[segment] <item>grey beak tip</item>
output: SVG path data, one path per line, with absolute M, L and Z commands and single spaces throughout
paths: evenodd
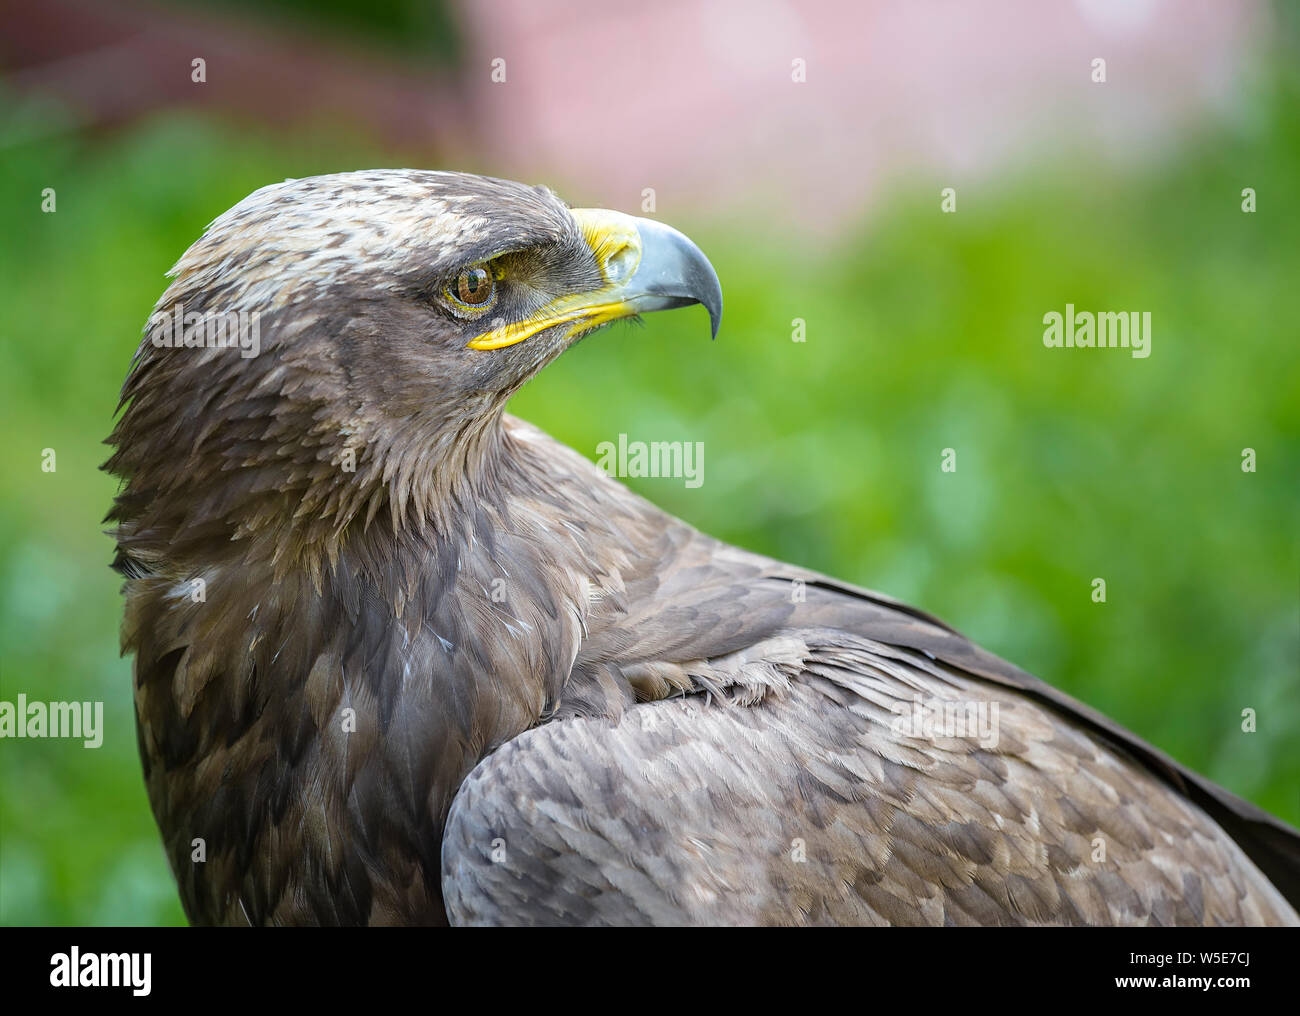
M 716 339 L 721 324 L 723 312 L 723 300 L 720 282 L 711 264 L 700 254 L 704 269 L 697 274 L 695 281 L 697 289 L 696 298 L 706 309 L 709 315 L 711 330 L 711 339 Z
M 653 304 L 642 304 L 647 310 L 666 309 L 697 303 L 703 305 L 709 313 L 712 339 L 716 339 L 721 323 L 723 303 L 721 286 L 715 270 L 701 250 L 686 235 L 653 219 L 636 219 L 642 243 L 642 258 L 631 282 L 641 297 L 655 298 Z

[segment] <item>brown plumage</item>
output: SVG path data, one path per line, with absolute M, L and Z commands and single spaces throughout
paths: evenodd
M 511 394 L 577 338 L 615 317 L 697 301 L 720 314 L 716 277 L 685 237 L 643 220 L 569 209 L 547 190 L 459 174 L 375 170 L 265 187 L 218 219 L 180 261 L 158 307 L 207 316 L 240 310 L 261 315 L 258 356 L 221 348 L 160 348 L 149 331 L 129 371 L 109 469 L 125 481 L 112 513 L 126 593 L 123 650 L 134 653 L 138 737 L 148 790 L 187 912 L 194 923 L 434 923 L 1297 924 L 1300 842 L 1295 831 L 1174 762 L 1112 722 L 976 646 L 937 620 L 885 597 L 719 543 L 662 512 L 542 433 L 502 412 Z M 996 736 L 901 726 L 917 702 L 996 718 Z

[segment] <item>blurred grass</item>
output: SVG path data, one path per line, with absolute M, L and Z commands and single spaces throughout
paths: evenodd
M 674 220 L 708 250 L 724 282 L 728 312 L 718 342 L 707 342 L 702 311 L 652 316 L 643 329 L 617 325 L 570 352 L 518 397 L 511 408 L 586 454 L 625 431 L 632 439 L 704 441 L 705 484 L 691 491 L 676 479 L 629 481 L 668 510 L 725 539 L 903 597 L 937 613 L 985 645 L 1102 709 L 1185 762 L 1295 824 L 1300 818 L 1300 572 L 1295 539 L 1300 447 L 1300 371 L 1295 320 L 1300 268 L 1300 92 L 1290 78 L 1261 90 L 1241 127 L 1219 127 L 1153 166 L 1123 169 L 1074 157 L 960 189 L 957 215 L 938 213 L 939 182 L 902 184 L 861 232 L 826 249 L 787 241 L 760 223 Z M 0 741 L 0 923 L 167 923 L 182 919 L 142 787 L 130 703 L 130 665 L 116 653 L 120 600 L 100 522 L 115 487 L 99 470 L 121 378 L 167 269 L 209 220 L 257 187 L 285 177 L 394 163 L 393 158 L 335 132 L 276 138 L 192 118 L 165 118 L 99 141 L 50 128 L 53 111 L 11 106 L 0 169 L 0 300 L 4 357 L 0 398 L 9 453 L 0 460 L 0 698 L 103 699 L 108 735 L 97 752 L 56 741 Z M 1153 355 L 1043 348 L 1041 316 L 1070 302 L 1080 309 L 1152 311 Z M 1259 212 L 1240 212 L 1241 187 L 1257 188 Z M 57 189 L 58 213 L 40 214 L 42 188 Z M 1242 448 L 1257 449 L 1258 473 L 1241 473 Z M 1107 579 L 1108 603 L 1091 602 L 1092 578 Z M 1258 733 L 1240 732 L 1245 707 L 1258 711 Z M 57 473 L 40 471 L 42 448 L 57 450 Z M 957 449 L 957 473 L 938 468 L 945 447 Z M 794 317 L 807 320 L 807 342 L 790 341 Z
M 217 16 L 229 10 L 279 26 L 287 33 L 314 35 L 365 43 L 392 51 L 394 55 L 419 55 L 423 60 L 446 66 L 453 66 L 461 59 L 463 44 L 456 14 L 445 0 L 366 0 L 365 4 L 350 0 L 179 0 L 184 4 L 210 16 Z

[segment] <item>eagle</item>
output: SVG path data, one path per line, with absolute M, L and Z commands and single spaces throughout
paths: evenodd
M 189 921 L 225 925 L 1294 925 L 1300 922 L 1300 833 L 1185 767 L 1103 715 L 982 649 L 934 616 L 878 593 L 723 543 L 671 516 L 504 408 L 514 393 L 576 341 L 612 322 L 659 310 L 702 304 L 716 336 L 722 310 L 720 281 L 706 256 L 685 235 L 653 219 L 568 205 L 547 188 L 455 172 L 373 170 L 290 180 L 258 190 L 216 219 L 177 262 L 126 375 L 106 469 L 122 483 L 109 515 L 125 597 L 121 650 L 131 655 L 139 751 L 149 798 Z

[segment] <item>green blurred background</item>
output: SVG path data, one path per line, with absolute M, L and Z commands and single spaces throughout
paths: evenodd
M 1296 289 L 1300 288 L 1300 97 L 1291 24 L 1252 60 L 1246 115 L 1211 118 L 1158 158 L 1125 167 L 1091 159 L 1085 150 L 1041 154 L 960 193 L 958 215 L 938 214 L 940 180 L 917 173 L 887 186 L 872 212 L 830 238 L 789 232 L 762 214 L 689 212 L 671 218 L 709 253 L 723 282 L 728 310 L 719 340 L 708 343 L 702 311 L 652 316 L 642 328 L 615 326 L 568 353 L 516 399 L 511 409 L 594 459 L 597 443 L 618 437 L 705 442 L 705 484 L 696 490 L 669 479 L 627 481 L 666 509 L 721 538 L 893 594 L 939 614 L 968 635 L 1114 717 L 1184 762 L 1291 822 L 1300 822 L 1300 575 L 1296 538 L 1300 411 Z M 399 163 L 439 166 L 437 153 L 397 148 L 354 125 L 259 126 L 204 110 L 161 110 L 105 130 L 88 130 L 60 102 L 6 89 L 0 93 L 0 315 L 3 344 L 0 401 L 7 453 L 0 458 L 0 699 L 104 700 L 108 735 L 98 751 L 59 741 L 0 741 L 0 923 L 175 923 L 183 920 L 143 791 L 131 714 L 130 661 L 118 658 L 119 585 L 101 523 L 116 486 L 100 471 L 120 381 L 167 270 L 209 220 L 256 188 L 281 178 Z M 1153 355 L 1043 348 L 1041 316 L 1070 302 L 1080 309 L 1151 310 Z M 495 165 L 460 152 L 454 165 L 494 173 Z M 42 188 L 57 188 L 57 214 L 40 214 Z M 1259 212 L 1241 212 L 1242 187 L 1257 189 Z M 939 470 L 945 447 L 957 449 L 957 473 Z M 1257 710 L 1258 732 L 1241 732 L 1242 709 Z M 1091 601 L 1093 577 L 1107 580 L 1107 603 Z M 57 450 L 57 472 L 41 471 L 42 449 Z M 807 320 L 806 342 L 791 342 L 793 318 Z M 1245 447 L 1256 449 L 1258 472 L 1241 471 Z M 797 208 L 798 193 L 770 196 Z M 563 178 L 545 180 L 573 200 Z

